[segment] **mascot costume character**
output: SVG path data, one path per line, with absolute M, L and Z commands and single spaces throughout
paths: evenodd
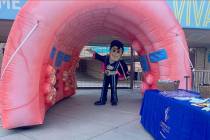
M 107 95 L 109 84 L 111 88 L 111 105 L 117 105 L 118 101 L 117 92 L 117 87 L 118 79 L 120 75 L 123 75 L 126 80 L 129 78 L 128 69 L 128 68 L 124 61 L 119 58 L 121 58 L 124 51 L 124 49 L 123 45 L 120 41 L 116 40 L 114 40 L 113 42 L 112 40 L 110 47 L 110 51 L 109 55 L 103 56 L 102 56 L 99 54 L 90 49 L 86 49 L 91 53 L 92 53 L 94 58 L 104 63 L 105 68 L 104 70 L 104 74 L 103 85 L 100 98 L 98 102 L 97 100 L 95 103 L 95 105 L 105 105 L 107 100 Z

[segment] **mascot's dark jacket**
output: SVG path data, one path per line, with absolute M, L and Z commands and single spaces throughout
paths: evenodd
M 119 60 L 114 62 L 111 64 L 110 63 L 110 55 L 102 56 L 97 53 L 95 53 L 94 56 L 94 58 L 104 63 L 105 67 L 105 70 L 103 71 L 110 71 L 110 74 L 108 74 L 104 73 L 104 77 L 102 90 L 102 94 L 101 98 L 106 101 L 107 99 L 107 93 L 109 85 L 110 83 L 111 91 L 111 101 L 114 100 L 119 100 L 114 97 L 117 96 L 117 91 L 116 89 L 118 81 L 119 75 L 124 76 L 124 78 L 127 78 L 129 76 L 128 73 L 128 68 L 124 61 L 123 60 Z

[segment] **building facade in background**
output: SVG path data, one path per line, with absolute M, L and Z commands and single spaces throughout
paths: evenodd
M 170 8 L 174 13 L 175 16 L 183 28 L 185 33 L 189 48 L 190 52 L 190 57 L 194 67 L 197 70 L 210 70 L 210 13 L 210 1 L 206 0 L 192 0 L 190 1 L 186 0 L 180 1 L 182 0 L 166 0 Z M 21 7 L 28 1 L 26 0 L 0 0 L 0 46 L 2 49 L 5 45 L 8 34 L 11 28 L 12 23 Z M 97 52 L 101 54 L 107 54 L 109 50 L 107 44 L 98 44 L 101 42 L 94 42 L 94 46 L 88 46 Z M 80 62 L 85 63 L 95 63 L 94 60 L 89 59 L 90 55 L 86 52 L 82 51 L 81 54 L 81 60 L 86 61 L 91 61 L 89 62 Z M 131 54 L 130 44 L 128 42 L 125 52 L 124 57 L 127 59 L 129 64 L 129 58 Z M 136 71 L 141 71 L 140 65 L 139 67 L 137 63 L 135 65 L 138 67 Z M 2 58 L 2 51 L 0 51 L 1 56 Z M 89 73 L 91 76 L 91 72 L 86 72 Z M 93 70 L 90 68 L 86 68 L 88 69 Z M 100 73 L 99 75 L 98 77 L 100 77 Z M 133 59 L 136 60 L 136 58 Z M 84 65 L 86 64 L 81 64 Z

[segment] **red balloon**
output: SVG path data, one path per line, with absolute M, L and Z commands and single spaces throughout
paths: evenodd
M 51 89 L 51 92 L 48 93 L 46 97 L 46 103 L 49 104 L 53 105 L 55 103 L 56 99 L 56 90 L 53 86 Z
M 139 55 L 140 53 L 143 49 L 141 45 L 136 41 L 133 41 L 132 46 L 135 51 L 138 52 Z
M 64 89 L 64 91 L 69 91 L 70 89 L 70 87 L 69 86 L 65 86 Z
M 46 82 L 54 86 L 56 83 L 56 76 L 54 75 L 50 75 L 46 80 Z
M 145 91 L 148 89 L 149 89 L 149 87 L 147 83 L 143 82 L 140 84 L 140 91 L 143 97 Z
M 50 94 L 49 93 L 46 97 L 45 103 L 46 102 L 47 104 L 51 104 L 53 99 L 53 96 Z
M 145 75 L 145 81 L 148 85 L 152 85 L 154 81 L 154 76 L 151 74 L 149 73 Z
M 51 74 L 55 74 L 56 72 L 55 68 L 53 66 L 49 65 L 48 65 L 46 69 L 46 74 L 51 75 Z
M 43 86 L 43 91 L 45 95 L 50 92 L 51 92 L 52 85 L 49 83 L 45 83 Z

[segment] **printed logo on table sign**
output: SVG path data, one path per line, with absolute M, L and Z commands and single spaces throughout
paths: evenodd
M 160 122 L 160 134 L 163 139 L 167 139 L 167 137 L 170 132 L 170 128 L 167 123 L 170 118 L 169 114 L 171 109 L 169 108 L 171 107 L 167 107 L 164 112 L 164 116 L 162 120 Z
M 166 123 L 169 118 L 169 115 L 170 107 L 167 107 L 165 110 L 165 117 L 164 118 L 166 119 L 164 119 Z

